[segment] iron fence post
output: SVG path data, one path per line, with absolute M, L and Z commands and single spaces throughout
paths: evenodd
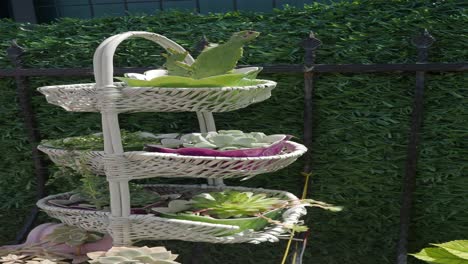
M 407 153 L 405 165 L 405 171 L 403 181 L 403 185 L 400 215 L 400 221 L 399 240 L 397 246 L 397 264 L 407 264 L 408 245 L 409 229 L 413 204 L 413 198 L 416 185 L 416 174 L 418 154 L 418 150 L 420 138 L 420 131 L 422 123 L 423 109 L 423 102 L 425 75 L 425 71 L 417 71 L 412 109 L 411 124 L 407 148 Z M 426 29 L 419 35 L 412 38 L 412 44 L 418 49 L 418 54 L 417 63 L 423 63 L 427 62 L 429 48 L 435 40 Z
M 304 145 L 308 148 L 308 152 L 305 157 L 304 173 L 310 173 L 311 169 L 312 156 L 311 152 L 312 146 L 314 125 L 313 118 L 314 107 L 313 103 L 314 83 L 313 84 L 314 76 L 313 67 L 315 63 L 316 54 L 315 53 L 316 49 L 321 45 L 321 41 L 315 37 L 314 33 L 310 32 L 309 36 L 301 43 L 305 51 L 304 58 L 304 128 L 303 135 Z
M 37 199 L 43 198 L 46 194 L 45 189 L 45 184 L 47 180 L 47 170 L 44 161 L 36 147 L 40 141 L 40 134 L 37 125 L 36 120 L 31 101 L 31 97 L 29 91 L 28 79 L 18 73 L 15 77 L 17 95 L 18 97 L 20 111 L 23 118 L 24 126 L 27 132 L 28 140 L 31 146 L 34 169 L 37 187 Z M 21 58 L 24 53 L 24 49 L 19 46 L 16 41 L 12 41 L 11 45 L 7 50 L 7 55 L 17 70 L 22 68 L 23 62 Z M 17 243 L 21 242 L 26 236 L 32 228 L 37 217 L 38 209 L 34 206 L 23 227 L 18 234 L 16 238 Z

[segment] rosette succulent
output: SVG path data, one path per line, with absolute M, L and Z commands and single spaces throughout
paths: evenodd
M 146 247 L 112 247 L 108 252 L 101 251 L 88 253 L 87 256 L 91 259 L 88 263 L 95 264 L 126 264 L 130 263 L 137 264 L 176 264 L 180 262 L 173 261 L 178 257 L 163 247 L 154 247 L 150 248 Z
M 223 150 L 234 150 L 250 148 L 261 148 L 270 146 L 283 140 L 287 139 L 287 135 L 265 135 L 264 133 L 258 132 L 245 133 L 239 130 L 219 130 L 218 132 L 196 133 L 187 134 L 180 137 L 180 139 L 162 139 L 161 143 L 164 147 L 169 148 L 190 147 Z
M 66 244 L 75 247 L 87 243 L 95 242 L 102 239 L 103 235 L 97 233 L 91 232 L 86 231 L 74 226 L 63 225 L 54 229 L 52 233 L 49 234 L 46 238 L 46 240 L 55 244 Z
M 267 197 L 267 195 L 263 193 L 255 194 L 251 192 L 242 192 L 231 190 L 220 192 L 203 193 L 195 196 L 190 200 L 174 200 L 170 202 L 167 207 L 163 207 L 153 208 L 154 211 L 165 213 L 187 213 L 208 215 L 215 218 L 221 219 L 246 217 L 255 216 L 271 210 L 284 207 L 289 202 L 273 197 Z
M 205 210 L 210 216 L 221 219 L 232 218 L 237 218 L 257 215 L 273 209 L 280 208 L 286 205 L 288 202 L 274 197 L 267 197 L 267 195 L 262 193 L 258 194 L 255 194 L 251 192 L 245 192 L 231 191 L 207 193 L 198 195 L 192 198 L 192 208 L 196 210 Z
M 220 192 L 203 193 L 195 196 L 190 200 L 174 200 L 170 202 L 167 207 L 161 207 L 151 208 L 156 212 L 160 213 L 162 217 L 201 222 L 237 226 L 238 229 L 226 232 L 222 235 L 229 235 L 238 233 L 247 230 L 260 230 L 270 223 L 268 219 L 278 219 L 282 216 L 283 208 L 287 207 L 288 202 L 274 197 L 268 197 L 264 193 L 256 194 L 249 192 L 242 192 L 231 190 Z
M 23 260 L 27 258 L 27 255 L 20 255 L 12 254 L 8 254 L 8 255 L 0 257 L 0 263 L 13 264 L 20 263 L 24 263 Z
M 0 263 L 5 264 L 65 264 L 68 262 L 61 261 L 54 259 L 48 259 L 37 257 L 33 257 L 26 255 L 19 255 L 9 254 L 9 255 L 2 257 L 0 257 Z
M 170 201 L 166 207 L 155 207 L 151 209 L 160 214 L 161 217 L 218 224 L 237 226 L 238 229 L 221 234 L 222 235 L 232 235 L 247 230 L 261 230 L 269 224 L 281 225 L 286 229 L 301 231 L 307 230 L 306 227 L 293 224 L 288 224 L 281 222 L 281 216 L 286 209 L 296 206 L 304 206 L 317 207 L 328 210 L 335 211 L 341 211 L 341 207 L 310 199 L 300 200 L 288 200 L 275 197 L 269 197 L 264 193 L 241 192 L 233 190 L 227 190 L 219 192 L 202 193 L 194 196 L 189 200 L 176 200 Z

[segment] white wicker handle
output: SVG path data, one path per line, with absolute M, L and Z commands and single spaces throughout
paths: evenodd
M 173 41 L 159 34 L 141 31 L 130 31 L 110 37 L 103 41 L 96 50 L 93 57 L 93 65 L 96 82 L 98 88 L 104 87 L 113 84 L 113 59 L 116 49 L 120 43 L 129 38 L 140 37 L 150 40 L 158 44 L 166 50 L 170 48 L 178 52 L 186 52 L 185 49 Z M 195 61 L 189 53 L 184 61 L 188 64 L 191 64 Z
M 187 52 L 184 48 L 171 40 L 161 35 L 153 33 L 141 31 L 132 31 L 110 37 L 103 41 L 96 50 L 93 57 L 93 65 L 96 84 L 96 89 L 103 90 L 102 99 L 112 94 L 114 89 L 113 80 L 114 67 L 113 66 L 113 58 L 118 45 L 128 38 L 141 37 L 152 41 L 160 45 L 166 50 L 170 48 L 178 52 Z M 119 155 L 123 153 L 123 149 L 117 112 L 112 109 L 101 109 L 103 134 L 104 140 L 104 150 L 107 155 L 114 154 Z M 109 185 L 112 217 L 128 217 L 130 213 L 130 194 L 128 180 L 109 181 Z M 214 121 L 211 113 L 204 113 L 200 115 L 207 116 L 207 123 L 211 125 L 207 129 L 215 129 L 214 125 Z M 193 63 L 194 59 L 188 54 L 184 60 L 189 65 Z M 202 130 L 207 130 L 206 125 Z

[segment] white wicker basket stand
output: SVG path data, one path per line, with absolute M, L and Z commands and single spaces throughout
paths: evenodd
M 52 216 L 66 223 L 79 226 L 84 229 L 110 233 L 116 245 L 130 245 L 135 239 L 176 239 L 217 243 L 233 243 L 275 241 L 284 230 L 282 226 L 274 225 L 261 232 L 245 232 L 228 236 L 219 236 L 224 232 L 229 232 L 237 227 L 161 218 L 151 215 L 131 215 L 129 184 L 129 180 L 153 177 L 180 177 L 207 178 L 209 186 L 160 186 L 156 188 L 171 189 L 176 188 L 194 193 L 209 189 L 237 189 L 242 190 L 246 188 L 224 186 L 223 178 L 249 178 L 261 173 L 276 171 L 292 163 L 308 150 L 303 146 L 293 142 L 287 142 L 284 152 L 279 155 L 254 158 L 231 158 L 184 156 L 173 154 L 137 152 L 123 152 L 118 116 L 121 112 L 164 112 L 185 111 L 196 112 L 201 132 L 216 131 L 212 112 L 232 111 L 269 98 L 276 82 L 268 81 L 259 85 L 242 87 L 195 88 L 126 87 L 121 83 L 113 83 L 113 59 L 115 51 L 119 44 L 129 38 L 141 37 L 152 41 L 166 49 L 170 48 L 180 52 L 186 52 L 181 46 L 163 36 L 154 33 L 134 31 L 120 34 L 110 37 L 100 44 L 94 53 L 93 64 L 96 83 L 42 87 L 37 90 L 45 94 L 48 102 L 61 106 L 69 111 L 101 112 L 104 143 L 104 151 L 94 151 L 86 153 L 85 162 L 95 174 L 105 174 L 109 183 L 110 197 L 110 213 L 52 207 L 47 201 L 59 197 L 67 197 L 67 194 L 46 197 L 38 202 L 38 206 Z M 78 153 L 40 146 L 41 151 L 47 153 L 55 163 L 65 165 Z M 287 210 L 283 215 L 283 221 L 287 223 L 296 223 L 305 212 L 304 206 L 297 206 Z M 259 189 L 245 189 L 254 192 L 264 192 L 270 195 L 296 200 L 295 196 L 287 192 Z M 184 61 L 191 65 L 194 60 L 189 54 Z

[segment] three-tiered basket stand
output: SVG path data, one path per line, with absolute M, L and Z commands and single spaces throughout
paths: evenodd
M 71 193 L 48 196 L 36 204 L 49 215 L 69 225 L 77 226 L 86 230 L 108 233 L 112 236 L 114 245 L 131 245 L 134 240 L 179 240 L 218 243 L 258 243 L 268 241 L 276 241 L 286 231 L 283 224 L 295 224 L 306 211 L 301 204 L 286 210 L 282 216 L 281 224 L 272 224 L 261 231 L 232 232 L 239 228 L 235 226 L 163 218 L 151 214 L 131 214 L 129 180 L 156 177 L 168 177 L 206 178 L 209 184 L 195 185 L 176 185 L 164 184 L 152 185 L 151 188 L 161 194 L 193 194 L 230 189 L 260 193 L 291 200 L 298 200 L 296 196 L 283 191 L 224 186 L 223 178 L 249 178 L 258 174 L 272 172 L 285 167 L 293 162 L 308 150 L 303 145 L 287 141 L 281 154 L 270 156 L 245 158 L 186 156 L 172 154 L 138 151 L 124 152 L 122 144 L 118 116 L 121 112 L 196 112 L 201 132 L 216 131 L 215 124 L 212 113 L 236 110 L 267 99 L 271 96 L 271 90 L 276 86 L 275 82 L 266 80 L 263 84 L 239 87 L 191 88 L 128 87 L 121 83 L 113 83 L 113 56 L 118 45 L 126 39 L 138 37 L 153 41 L 166 49 L 170 48 L 179 52 L 186 52 L 181 46 L 163 36 L 154 33 L 133 31 L 115 35 L 103 41 L 94 53 L 93 64 L 96 83 L 52 86 L 42 87 L 37 89 L 46 96 L 48 102 L 62 107 L 68 111 L 83 112 L 100 112 L 102 116 L 102 125 L 104 141 L 104 151 L 90 151 L 82 153 L 43 146 L 38 147 L 44 152 L 57 164 L 64 165 L 75 162 L 72 158 L 79 159 L 93 174 L 106 175 L 110 191 L 110 212 L 68 208 L 57 206 L 48 201 L 56 199 L 68 199 Z M 194 60 L 189 54 L 184 61 L 188 64 L 192 64 Z

